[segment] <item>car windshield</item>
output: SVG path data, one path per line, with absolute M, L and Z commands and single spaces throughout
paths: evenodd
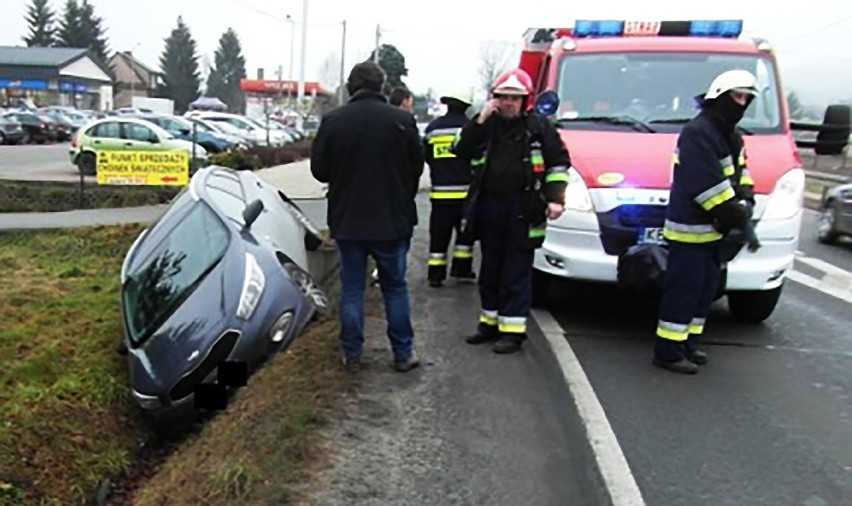
M 561 102 L 557 118 L 561 127 L 576 129 L 598 128 L 627 130 L 631 125 L 622 121 L 605 121 L 600 118 L 628 118 L 649 126 L 655 131 L 670 131 L 678 129 L 698 112 L 696 96 L 704 93 L 716 76 L 727 70 L 742 69 L 752 72 L 757 78 L 758 95 L 749 108 L 740 124 L 747 131 L 757 133 L 776 133 L 781 131 L 780 101 L 777 88 L 774 63 L 768 57 L 753 55 L 681 52 L 574 54 L 563 57 L 560 63 L 557 89 Z
M 185 194 L 180 203 L 176 202 L 170 211 L 174 219 L 161 219 L 140 244 L 136 259 L 129 265 L 122 292 L 122 300 L 130 341 L 137 345 L 147 339 L 183 302 L 206 276 L 219 262 L 227 249 L 230 239 L 229 229 L 214 212 L 204 202 L 195 202 Z M 145 242 L 156 242 L 149 246 Z M 163 227 L 172 227 L 166 231 Z

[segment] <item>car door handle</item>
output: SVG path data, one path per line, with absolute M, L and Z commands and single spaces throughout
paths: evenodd
M 123 145 L 128 146 L 133 146 L 133 143 L 131 142 L 127 142 Z
M 97 140 L 93 141 L 93 144 L 100 144 L 101 142 Z

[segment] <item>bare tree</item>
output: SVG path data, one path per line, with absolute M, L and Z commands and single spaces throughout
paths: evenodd
M 479 75 L 481 80 L 481 84 L 486 91 L 490 90 L 497 77 L 508 68 L 509 62 L 509 55 L 506 46 L 502 44 L 493 42 L 486 42 L 480 45 L 480 60 Z
M 320 67 L 318 75 L 320 84 L 327 90 L 335 90 L 339 87 L 340 73 L 340 57 L 338 53 L 334 52 L 327 55 Z

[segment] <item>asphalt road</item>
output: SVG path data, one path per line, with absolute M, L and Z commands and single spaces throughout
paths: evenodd
M 69 144 L 66 142 L 53 144 L 12 146 L 0 145 L 0 179 L 59 181 L 75 182 L 79 181 L 79 173 L 68 157 L 68 150 Z
M 647 505 L 744 505 L 758 504 L 815 506 L 852 504 L 852 313 L 850 303 L 788 279 L 777 310 L 762 326 L 739 324 L 729 317 L 724 300 L 716 303 L 706 330 L 705 347 L 711 362 L 695 377 L 678 376 L 652 367 L 650 363 L 656 317 L 655 303 L 623 296 L 611 288 L 578 284 L 561 285 L 548 307 L 565 332 L 609 420 Z M 833 276 L 832 285 L 852 289 L 852 245 L 829 247 L 816 243 L 812 233 L 815 213 L 807 213 L 796 270 L 823 281 Z

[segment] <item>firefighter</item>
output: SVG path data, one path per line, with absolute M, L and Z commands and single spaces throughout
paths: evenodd
M 473 253 L 471 237 L 460 234 L 465 199 L 472 176 L 471 166 L 451 152 L 452 142 L 468 120 L 465 113 L 471 104 L 471 99 L 461 94 L 441 96 L 440 101 L 447 106 L 447 113 L 431 122 L 425 129 L 424 147 L 425 159 L 429 166 L 432 186 L 430 197 L 432 207 L 429 226 L 430 240 L 430 253 L 428 263 L 428 279 L 430 287 L 440 287 L 447 276 L 448 248 L 455 229 L 456 238 L 453 250 L 450 276 L 459 279 L 476 279 L 472 269 Z
M 553 125 L 531 110 L 532 80 L 521 68 L 500 75 L 491 90 L 492 98 L 479 113 L 464 126 L 453 147 L 454 154 L 472 165 L 474 174 L 465 208 L 462 233 L 471 233 L 480 243 L 482 256 L 479 280 L 481 311 L 476 334 L 465 339 L 470 344 L 494 342 L 493 351 L 497 353 L 512 353 L 520 350 L 526 335 L 526 326 L 531 300 L 531 279 L 534 250 L 543 244 L 547 219 L 557 219 L 564 211 L 564 197 L 570 163 L 569 155 Z
M 684 374 L 696 374 L 699 366 L 707 363 L 707 355 L 696 347 L 697 338 L 701 334 L 718 286 L 722 261 L 720 244 L 724 236 L 736 229 L 744 231 L 746 237 L 753 236 L 750 219 L 754 203 L 753 182 L 746 166 L 742 137 L 736 126 L 757 93 L 755 75 L 743 70 L 731 70 L 716 76 L 705 95 L 698 97 L 702 111 L 684 127 L 679 136 L 673 162 L 673 178 L 663 234 L 669 245 L 667 268 L 655 343 L 653 364 L 673 372 Z M 751 239 L 748 250 L 756 251 L 760 244 Z

